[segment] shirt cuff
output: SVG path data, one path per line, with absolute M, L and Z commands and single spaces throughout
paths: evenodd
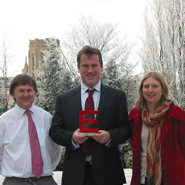
M 107 147 L 111 146 L 110 145 L 111 139 L 104 145 Z
M 76 143 L 71 139 L 74 150 L 75 150 L 81 146 L 77 143 Z

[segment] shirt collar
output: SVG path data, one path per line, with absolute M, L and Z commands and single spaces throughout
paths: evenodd
M 25 112 L 26 110 L 20 107 L 16 104 L 15 105 L 15 109 L 18 114 L 22 116 Z M 35 106 L 33 104 L 29 110 L 30 110 L 33 114 L 35 110 Z
M 81 82 L 81 91 L 83 95 L 88 89 L 92 90 L 90 89 L 95 89 L 96 91 L 100 93 L 101 81 L 101 80 L 97 83 L 99 84 L 97 84 L 92 88 L 90 88 Z

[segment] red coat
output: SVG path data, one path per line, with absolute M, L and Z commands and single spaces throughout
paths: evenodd
M 162 130 L 161 147 L 161 155 L 162 169 L 163 185 L 185 185 L 185 111 L 175 105 L 171 105 L 167 113 L 165 118 L 164 123 Z M 128 119 L 130 123 L 132 130 L 131 144 L 133 155 L 132 171 L 132 176 L 131 185 L 140 185 L 140 178 L 141 174 L 140 170 L 141 166 L 140 167 L 141 149 L 141 134 L 142 126 L 141 113 L 135 107 L 130 113 Z

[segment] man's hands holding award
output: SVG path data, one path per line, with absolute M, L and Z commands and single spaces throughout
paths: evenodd
M 97 110 L 83 110 L 85 111 L 81 111 L 79 115 L 79 129 L 76 130 L 73 134 L 72 138 L 75 143 L 82 144 L 90 137 L 97 141 L 99 143 L 103 144 L 107 143 L 110 139 L 110 133 L 104 130 L 99 130 L 98 126 L 98 122 L 97 119 L 92 119 L 98 116 L 94 116 L 99 114 L 99 111 Z M 87 115 L 92 115 L 90 116 L 85 116 Z

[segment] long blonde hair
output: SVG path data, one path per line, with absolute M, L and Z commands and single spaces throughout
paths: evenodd
M 169 95 L 169 88 L 168 84 L 166 80 L 159 72 L 158 72 L 153 71 L 146 73 L 140 83 L 139 88 L 139 96 L 136 101 L 136 106 L 139 111 L 142 111 L 147 105 L 147 103 L 145 99 L 144 100 L 143 91 L 143 85 L 144 81 L 150 77 L 151 77 L 155 79 L 161 84 L 163 91 L 163 95 L 161 97 L 159 104 L 164 105 L 164 102 L 170 100 Z

